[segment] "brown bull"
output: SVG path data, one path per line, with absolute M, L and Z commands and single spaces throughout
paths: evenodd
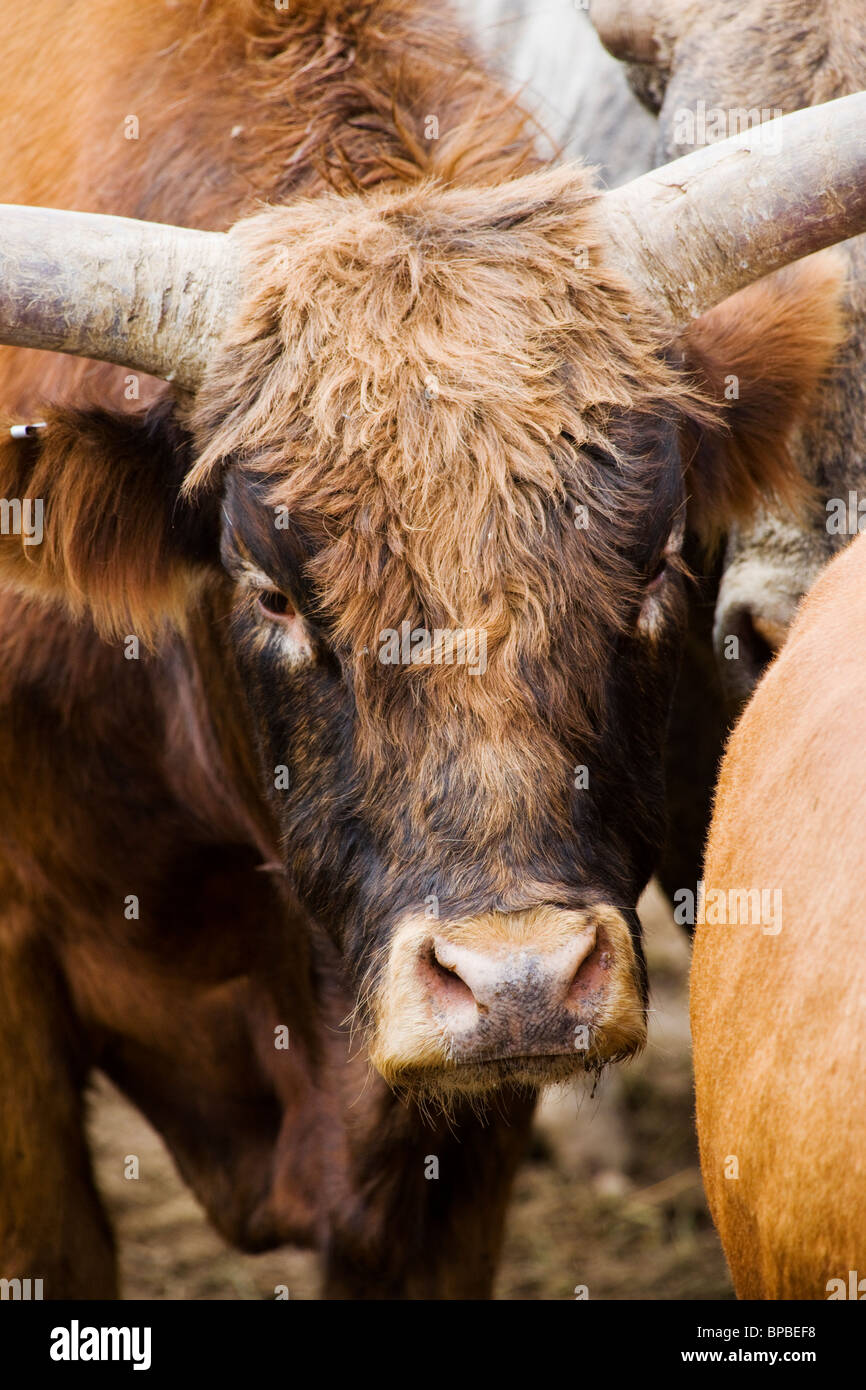
M 701 1160 L 707 1194 L 740 1297 L 775 1299 L 865 1298 L 866 1294 L 866 1114 L 863 1099 L 866 1082 L 866 956 L 862 920 L 866 759 L 858 732 L 866 704 L 866 664 L 859 635 L 866 624 L 866 536 L 834 561 L 811 591 L 779 657 L 764 677 L 733 736 L 722 767 L 706 860 L 704 924 L 696 932 L 692 978 L 692 1022 Z
M 644 1040 L 645 982 L 635 905 L 656 861 L 663 830 L 662 744 L 683 616 L 683 534 L 715 535 L 765 494 L 797 495 L 786 443 L 840 337 L 836 265 L 816 262 L 682 324 L 753 278 L 866 224 L 856 101 L 826 116 L 849 161 L 832 209 L 815 205 L 814 120 L 792 118 L 790 156 L 768 168 L 759 149 L 721 152 L 602 201 L 581 169 L 540 170 L 525 123 L 445 20 L 406 0 L 298 3 L 288 13 L 239 0 L 206 6 L 102 3 L 82 14 L 52 0 L 26 23 L 8 7 L 1 137 L 6 198 L 150 219 L 139 222 L 8 207 L 0 212 L 0 323 L 4 401 L 11 413 L 42 412 L 47 426 L 1 446 L 0 611 L 0 1246 L 3 1277 L 41 1277 L 47 1297 L 112 1293 L 115 1258 L 83 1140 L 82 1089 L 94 1067 L 110 1075 L 154 1123 L 219 1230 L 249 1250 L 294 1240 L 323 1250 L 330 1296 L 484 1296 L 490 1291 L 505 1203 L 538 1086 L 632 1053 Z M 21 347 L 58 349 L 115 366 L 33 355 Z M 739 386 L 723 420 L 718 409 L 731 374 Z

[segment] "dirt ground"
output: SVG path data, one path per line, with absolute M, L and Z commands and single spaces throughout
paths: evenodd
M 504 1300 L 573 1299 L 577 1286 L 587 1286 L 589 1299 L 730 1299 L 734 1295 L 701 1188 L 694 1133 L 686 984 L 688 949 L 659 895 L 650 890 L 641 906 L 652 986 L 649 1046 L 642 1058 L 607 1075 L 593 1099 L 584 1087 L 553 1092 L 541 1105 L 531 1153 L 516 1183 L 496 1293 Z M 319 1273 L 314 1255 L 289 1249 L 252 1257 L 232 1251 L 211 1228 L 179 1178 L 161 1142 L 141 1116 L 107 1083 L 98 1083 L 93 1096 L 91 1121 L 98 1180 L 118 1232 L 124 1295 L 128 1298 L 209 1300 L 273 1298 L 276 1285 L 288 1285 L 291 1298 L 316 1299 Z M 139 1156 L 139 1180 L 124 1178 L 124 1156 Z

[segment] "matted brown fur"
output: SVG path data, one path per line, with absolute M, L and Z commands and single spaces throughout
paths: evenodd
M 194 488 L 227 465 L 261 476 L 271 506 L 283 506 L 308 532 L 316 552 L 308 567 L 331 638 L 350 659 L 359 703 L 370 719 L 386 716 L 396 682 L 423 686 L 428 718 L 442 724 L 457 697 L 468 713 L 526 699 L 528 674 L 548 660 L 568 621 L 572 651 L 581 653 L 588 709 L 572 708 L 573 727 L 584 736 L 599 710 L 611 640 L 631 619 L 643 577 L 635 567 L 614 561 L 643 536 L 663 461 L 630 457 L 634 422 L 623 439 L 622 417 L 643 415 L 651 424 L 707 412 L 689 379 L 665 364 L 660 329 L 606 263 L 596 192 L 586 171 L 571 168 L 541 172 L 491 189 L 454 189 L 427 181 L 413 190 L 317 199 L 265 212 L 235 229 L 245 257 L 248 294 L 197 399 L 193 422 L 198 457 L 186 485 Z M 485 629 L 489 669 L 483 681 L 445 666 L 392 672 L 375 661 L 382 632 L 406 619 L 414 626 Z M 574 525 L 576 506 L 588 510 L 588 528 Z M 565 514 L 567 524 L 553 540 L 550 521 Z M 554 704 L 556 676 L 545 664 Z M 446 713 L 435 714 L 437 691 Z

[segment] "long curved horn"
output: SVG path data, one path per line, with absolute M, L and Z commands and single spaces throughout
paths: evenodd
M 196 389 L 234 291 L 234 258 L 227 235 L 109 216 L 0 204 L 0 343 L 52 350 L 108 361 L 173 381 L 190 390 Z
M 633 283 L 679 328 L 742 287 L 799 258 L 866 231 L 866 91 L 759 124 L 748 131 L 700 149 L 604 195 L 604 217 L 618 261 Z

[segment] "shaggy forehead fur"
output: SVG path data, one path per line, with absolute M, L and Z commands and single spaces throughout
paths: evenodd
M 229 465 L 257 478 L 270 505 L 287 505 L 314 553 L 307 567 L 320 615 L 353 668 L 360 704 L 390 705 L 396 682 L 423 684 L 434 720 L 437 682 L 444 686 L 441 713 L 452 710 L 456 688 L 466 714 L 493 700 L 524 699 L 534 663 L 545 661 L 545 684 L 554 700 L 558 678 L 550 657 L 566 626 L 585 675 L 581 714 L 600 707 L 609 647 L 627 620 L 639 577 L 626 558 L 670 506 L 670 450 L 656 447 L 665 422 L 696 405 L 684 380 L 665 365 L 657 329 L 607 264 L 597 197 L 587 171 L 574 167 L 534 173 L 494 188 L 454 188 L 432 183 L 353 196 L 325 196 L 266 211 L 234 229 L 247 266 L 245 297 L 233 328 L 199 395 L 194 424 L 201 452 L 190 487 Z M 489 666 L 483 680 L 452 668 L 384 669 L 375 660 L 380 632 L 406 621 L 428 628 L 484 628 Z M 575 505 L 588 507 L 589 527 L 575 527 Z

